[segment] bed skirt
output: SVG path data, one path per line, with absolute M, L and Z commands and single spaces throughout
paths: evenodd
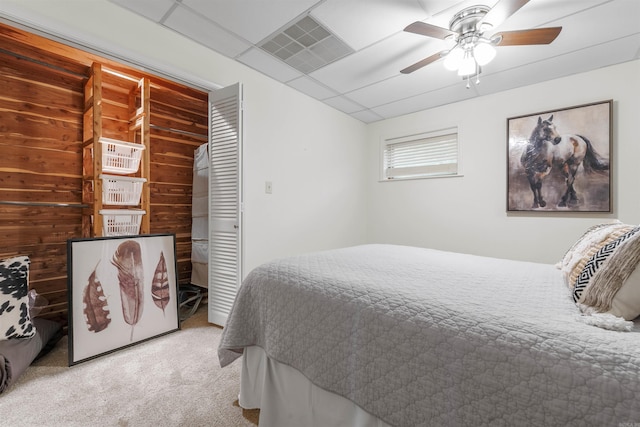
M 242 365 L 239 404 L 244 409 L 260 408 L 259 427 L 296 427 L 303 426 L 314 427 L 388 427 L 390 426 L 362 409 L 348 399 L 320 388 L 312 383 L 299 371 L 287 365 L 268 358 L 263 349 L 257 346 L 245 348 Z

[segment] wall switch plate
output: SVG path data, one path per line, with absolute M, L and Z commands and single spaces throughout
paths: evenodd
M 265 184 L 265 193 L 267 194 L 271 194 L 272 192 L 272 182 L 270 181 L 266 181 Z

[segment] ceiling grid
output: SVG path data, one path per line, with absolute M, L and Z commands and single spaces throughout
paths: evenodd
M 638 59 L 640 48 L 640 0 L 584 0 L 576 1 L 538 0 L 457 0 L 381 0 L 374 2 L 362 0 L 240 0 L 232 2 L 220 0 L 108 0 L 184 35 L 205 46 L 365 122 L 372 122 L 467 99 Z M 403 31 L 414 21 L 446 29 L 457 12 L 476 5 L 509 10 L 504 21 L 486 32 L 488 40 L 498 33 L 547 27 L 563 27 L 553 43 L 541 45 L 498 45 L 495 59 L 481 68 L 481 84 L 466 89 L 466 81 L 443 67 L 440 52 L 446 52 L 455 46 L 455 41 Z M 399 72 L 431 55 L 433 62 L 406 75 Z

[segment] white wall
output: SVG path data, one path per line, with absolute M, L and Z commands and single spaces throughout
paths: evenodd
M 366 126 L 359 122 L 283 85 L 264 81 L 257 87 L 243 79 L 245 90 L 244 143 L 245 235 L 245 263 L 250 267 L 278 256 L 364 243 L 366 238 L 365 210 L 366 206 Z M 265 181 L 272 182 L 272 194 L 265 194 Z
M 262 262 L 285 255 L 364 243 L 366 236 L 366 125 L 247 67 L 223 57 L 169 30 L 165 30 L 150 22 L 104 0 L 3 0 L 0 4 L 0 16 L 102 51 L 108 52 L 211 88 L 229 85 L 239 81 L 244 87 L 244 239 L 245 274 Z M 265 181 L 273 182 L 273 194 L 265 194 Z
M 457 103 L 371 124 L 368 129 L 369 190 L 368 211 L 368 241 L 412 245 L 516 259 L 555 263 L 589 225 L 614 219 L 636 224 L 640 222 L 640 139 L 639 134 L 640 104 L 640 60 Z M 506 126 L 507 118 L 578 105 L 613 99 L 613 214 L 529 213 L 506 213 Z M 404 134 L 408 131 L 427 131 L 458 125 L 463 159 L 463 177 L 387 182 L 378 182 L 379 148 L 380 138 Z

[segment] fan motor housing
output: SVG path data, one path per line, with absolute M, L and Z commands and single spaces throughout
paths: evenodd
M 478 24 L 482 19 L 489 12 L 490 8 L 483 5 L 476 5 L 464 9 L 454 15 L 451 20 L 449 26 L 451 31 L 455 32 L 463 36 L 468 33 L 472 33 L 479 32 Z

